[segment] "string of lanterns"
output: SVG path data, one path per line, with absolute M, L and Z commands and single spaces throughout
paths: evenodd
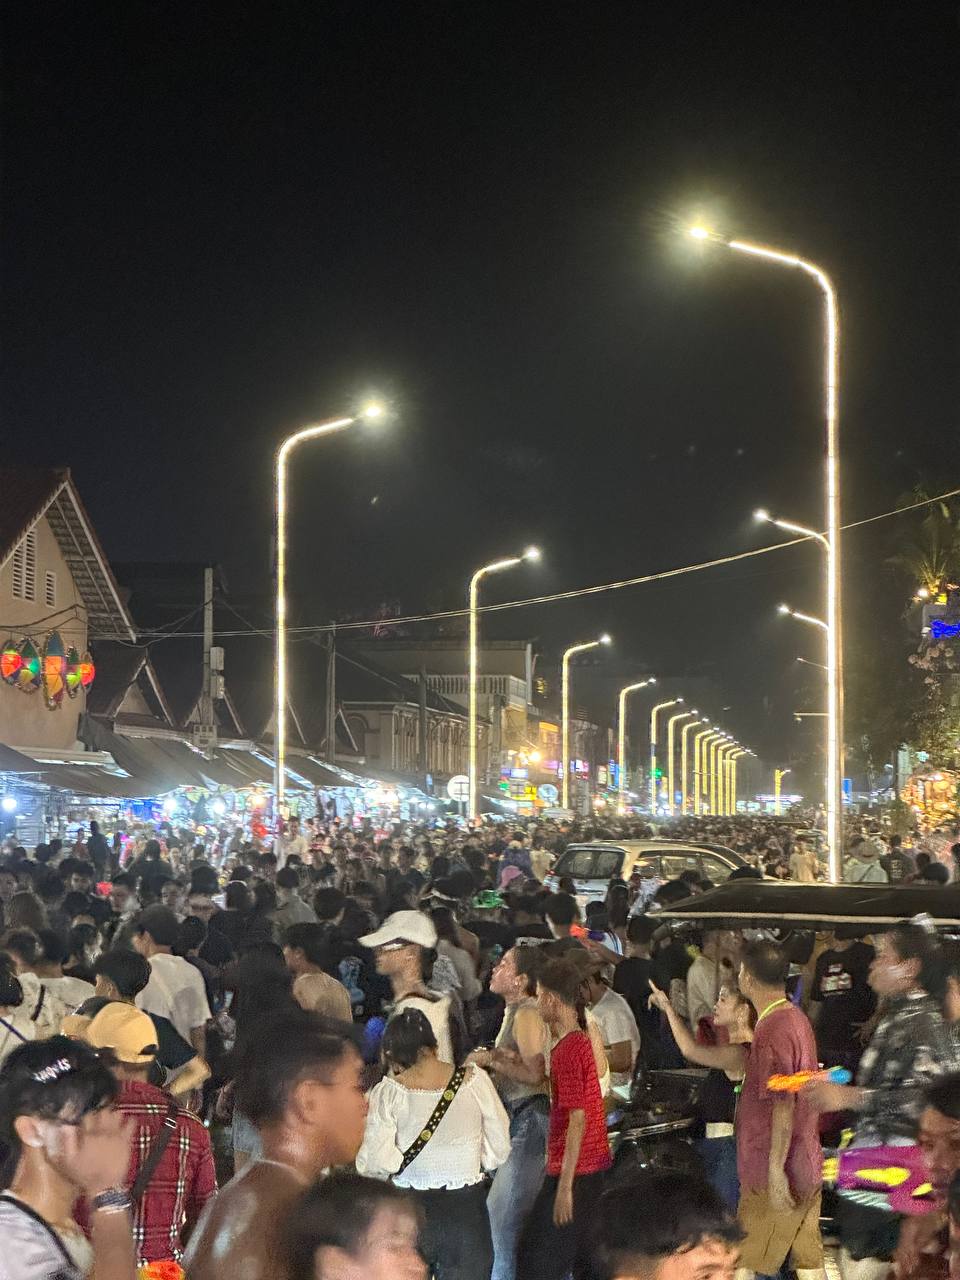
M 75 699 L 81 689 L 89 689 L 95 677 L 95 665 L 89 652 L 79 653 L 75 646 L 65 647 L 59 631 L 49 633 L 40 651 L 29 637 L 7 640 L 0 651 L 0 678 L 11 687 L 28 694 L 42 688 L 46 705 L 52 711 L 62 706 L 65 695 Z

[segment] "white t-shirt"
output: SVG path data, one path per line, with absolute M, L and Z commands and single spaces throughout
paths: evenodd
M 147 986 L 136 996 L 136 1006 L 143 1011 L 167 1018 L 182 1037 L 190 1043 L 191 1032 L 205 1025 L 211 1016 L 202 975 L 196 967 L 183 958 L 169 954 L 159 953 L 150 958 L 151 976 Z
M 688 1020 L 695 1035 L 700 1019 L 712 1017 L 719 992 L 719 968 L 717 962 L 701 954 L 696 957 L 688 970 L 686 979 Z
M 633 1063 L 640 1047 L 640 1036 L 635 1018 L 626 999 L 608 988 L 604 995 L 590 1009 L 600 1029 L 604 1046 L 609 1047 L 627 1041 L 631 1043 Z M 629 1086 L 632 1079 L 632 1070 L 625 1072 L 611 1072 L 611 1086 Z
M 69 976 L 61 976 L 53 978 L 44 978 L 43 981 L 50 991 L 54 993 L 65 1007 L 68 1013 L 72 1013 L 86 1001 L 95 995 L 95 985 L 78 978 Z

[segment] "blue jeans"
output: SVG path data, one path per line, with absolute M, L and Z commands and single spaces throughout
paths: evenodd
M 520 1234 L 542 1184 L 545 1172 L 545 1156 L 549 1114 L 546 1096 L 527 1103 L 511 1113 L 510 1128 L 511 1149 L 507 1160 L 496 1171 L 487 1200 L 494 1250 L 494 1264 L 490 1280 L 516 1280 L 516 1255 Z
M 703 1138 L 695 1145 L 702 1161 L 705 1178 L 732 1212 L 736 1213 L 739 1200 L 739 1180 L 737 1170 L 736 1140 L 734 1136 L 715 1138 Z

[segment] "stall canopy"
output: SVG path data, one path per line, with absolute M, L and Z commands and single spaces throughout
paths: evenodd
M 150 798 L 159 793 L 145 788 L 145 784 L 134 778 L 113 774 L 94 766 L 45 765 L 36 780 L 47 786 L 81 797 L 127 799 Z
M 0 743 L 0 772 L 37 774 L 42 768 L 36 761 L 8 746 Z
M 921 914 L 929 915 L 941 928 L 960 928 L 960 886 L 871 884 L 867 885 L 804 885 L 772 880 L 735 879 L 699 895 L 663 909 L 657 916 L 663 920 L 695 922 L 702 927 L 739 929 L 792 927 L 803 929 L 828 929 L 837 924 L 894 924 Z
M 287 771 L 297 775 L 316 787 L 327 788 L 342 787 L 346 784 L 343 777 L 312 757 L 296 754 L 292 754 L 287 756 Z

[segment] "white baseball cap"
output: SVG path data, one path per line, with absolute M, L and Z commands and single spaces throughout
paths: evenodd
M 425 948 L 434 948 L 438 940 L 436 930 L 431 920 L 421 912 L 410 910 L 402 910 L 389 915 L 379 929 L 373 933 L 361 937 L 357 940 L 364 946 L 372 949 L 393 942 L 405 942 L 415 944 Z

